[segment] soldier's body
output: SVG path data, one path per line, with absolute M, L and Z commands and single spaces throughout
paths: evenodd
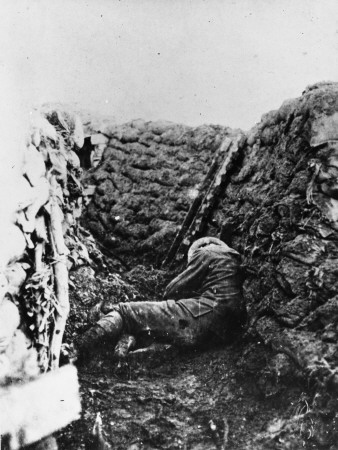
M 240 255 L 221 241 L 214 238 L 202 238 L 194 243 L 189 251 L 188 258 L 188 265 L 185 271 L 175 278 L 166 288 L 163 301 L 132 302 L 122 303 L 112 306 L 111 311 L 99 320 L 94 327 L 85 333 L 79 342 L 80 353 L 86 352 L 95 347 L 98 342 L 104 339 L 113 345 L 123 333 L 134 335 L 136 340 L 149 336 L 158 341 L 183 346 L 196 346 L 211 339 L 230 340 L 241 327 L 246 319 L 246 312 L 242 292 L 242 278 L 240 274 Z

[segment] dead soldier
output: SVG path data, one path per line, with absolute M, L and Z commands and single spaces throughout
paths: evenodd
M 174 279 L 166 288 L 163 301 L 146 301 L 121 303 L 112 306 L 100 320 L 80 338 L 77 344 L 79 359 L 84 361 L 85 357 L 91 354 L 97 345 L 104 341 L 110 345 L 114 346 L 123 334 L 133 335 L 138 343 L 146 335 L 159 342 L 185 347 L 197 346 L 211 340 L 230 341 L 243 325 L 246 319 L 246 312 L 242 292 L 242 278 L 240 272 L 240 254 L 217 238 L 208 237 L 197 240 L 190 248 L 188 254 L 188 264 L 186 270 Z M 100 307 L 104 310 L 104 304 Z

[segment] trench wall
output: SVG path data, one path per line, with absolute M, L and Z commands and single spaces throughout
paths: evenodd
M 83 223 L 112 251 L 127 258 L 131 257 L 141 262 L 145 260 L 157 264 L 162 260 L 182 222 L 194 198 L 198 195 L 201 184 L 209 168 L 216 150 L 227 136 L 235 136 L 241 131 L 219 126 L 204 126 L 193 128 L 168 122 L 148 122 L 137 120 L 121 126 L 113 126 L 103 131 L 109 138 L 109 142 L 100 165 L 88 173 L 84 183 L 95 187 L 95 192 L 87 208 Z
M 245 284 L 245 294 L 248 305 L 251 329 L 277 349 L 291 356 L 297 368 L 301 367 L 324 383 L 329 379 L 337 387 L 336 369 L 338 361 L 338 274 L 337 270 L 338 256 L 338 145 L 338 83 L 320 83 L 306 89 L 301 97 L 284 102 L 280 109 L 264 115 L 261 121 L 247 135 L 247 142 L 235 171 L 227 181 L 217 208 L 210 219 L 209 232 L 217 230 L 225 241 L 234 247 L 243 255 L 248 274 Z

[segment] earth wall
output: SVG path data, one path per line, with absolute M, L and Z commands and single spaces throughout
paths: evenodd
M 138 260 L 138 262 L 149 261 L 155 264 L 161 262 L 187 213 L 192 202 L 199 195 L 201 186 L 217 151 L 226 137 L 234 138 L 241 134 L 240 130 L 233 130 L 223 126 L 207 125 L 194 128 L 169 122 L 146 122 L 142 120 L 136 120 L 121 126 L 105 127 L 104 134 L 109 137 L 109 142 L 99 166 L 87 174 L 84 184 L 95 186 L 95 190 L 82 221 L 103 244 L 117 255 Z
M 235 248 L 242 254 L 247 277 L 244 287 L 250 318 L 249 330 L 274 347 L 277 352 L 287 354 L 293 362 L 292 370 L 299 369 L 321 384 L 335 390 L 338 386 L 337 368 L 338 364 L 338 279 L 337 275 L 338 249 L 338 83 L 319 83 L 306 89 L 301 97 L 284 102 L 280 108 L 263 116 L 261 121 L 247 135 L 247 141 L 236 169 L 229 179 L 210 220 L 207 233 L 218 233 L 227 243 Z

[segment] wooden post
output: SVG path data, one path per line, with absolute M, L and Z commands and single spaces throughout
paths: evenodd
M 66 323 L 70 308 L 69 303 L 68 280 L 67 257 L 68 250 L 64 242 L 60 209 L 57 200 L 56 192 L 57 182 L 53 174 L 51 180 L 51 187 L 52 189 L 50 203 L 50 234 L 54 255 L 55 261 L 53 265 L 54 268 L 56 295 L 59 307 L 56 313 L 56 318 L 50 346 L 50 366 L 52 370 L 56 369 L 59 365 L 59 360 L 62 341 Z

